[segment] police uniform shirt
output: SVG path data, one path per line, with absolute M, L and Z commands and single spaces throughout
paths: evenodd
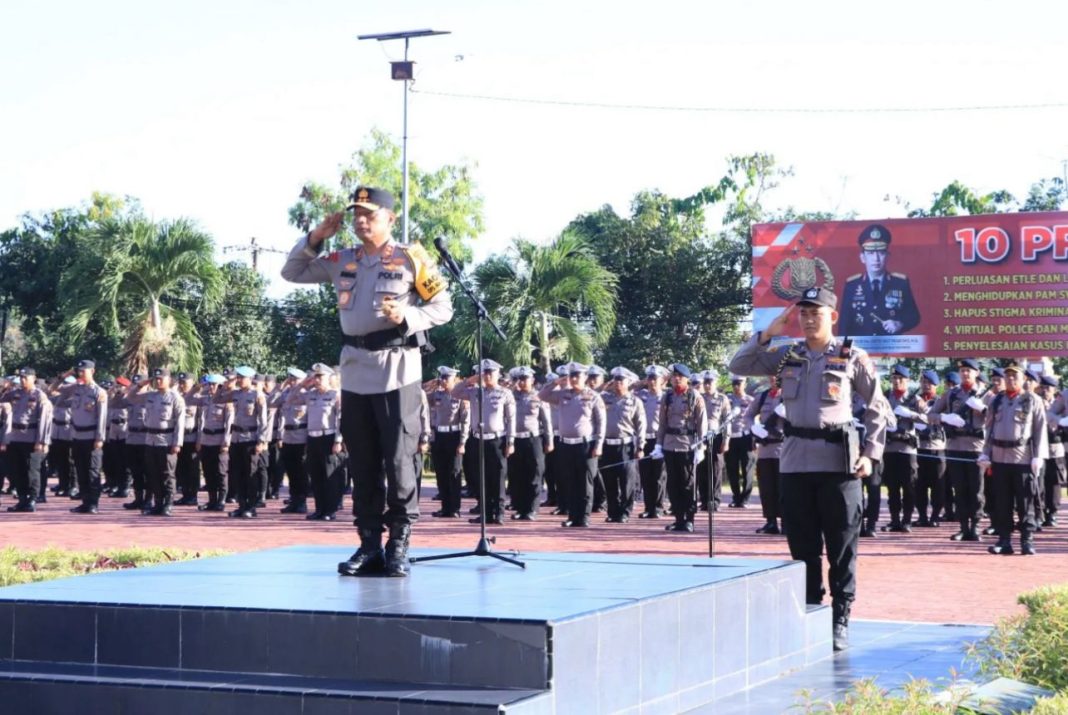
M 96 442 L 104 442 L 107 432 L 107 411 L 108 399 L 106 391 L 97 384 L 76 384 L 59 389 L 66 404 L 70 422 L 69 433 L 71 440 L 86 440 Z
M 1065 399 L 1064 393 L 1060 393 L 1047 403 L 1047 423 L 1050 458 L 1059 458 L 1065 456 L 1065 447 L 1064 443 L 1065 435 L 1068 435 L 1068 427 L 1061 427 L 1058 421 L 1068 415 L 1068 403 Z
M 144 425 L 145 433 L 145 445 L 149 447 L 180 448 L 184 440 L 185 422 L 185 400 L 176 389 L 169 389 L 164 391 L 154 390 L 145 395 L 143 401 L 145 409 Z
M 926 423 L 919 423 L 915 425 L 917 432 L 919 444 L 919 448 L 932 451 L 943 451 L 946 447 L 945 433 L 941 424 L 932 424 L 930 418 L 934 406 L 938 399 L 938 395 L 928 398 L 920 394 L 917 399 L 926 405 L 924 412 L 928 417 Z
M 128 423 L 128 411 L 124 400 L 120 397 L 109 398 L 107 421 L 108 419 L 107 432 L 107 441 L 125 441 L 127 437 Z
M 646 417 L 646 439 L 655 439 L 659 426 L 660 403 L 665 393 L 663 390 L 659 393 L 654 392 L 648 388 L 643 388 L 637 392 L 638 398 L 642 401 Z
M 268 401 L 269 407 L 274 406 L 277 410 L 277 433 L 273 436 L 284 444 L 295 445 L 302 445 L 307 443 L 307 431 L 308 427 L 307 412 L 307 406 L 303 399 L 303 389 L 298 385 L 293 385 L 271 396 Z
M 71 411 L 72 399 L 68 393 L 58 392 L 54 394 L 52 401 L 53 406 L 52 421 L 53 426 L 51 436 L 53 440 L 62 441 L 70 441 L 72 432 L 71 429 Z
M 606 419 L 605 438 L 612 440 L 620 440 L 633 443 L 636 450 L 640 450 L 643 444 L 646 428 L 645 410 L 643 402 L 634 394 L 628 391 L 622 396 L 608 390 L 601 395 L 606 410 Z
M 729 368 L 733 373 L 747 375 L 775 375 L 781 368 L 782 398 L 788 424 L 799 428 L 820 429 L 853 423 L 853 393 L 866 403 L 862 418 L 865 432 L 862 454 L 875 462 L 882 459 L 890 410 L 879 384 L 874 365 L 865 351 L 853 346 L 845 357 L 841 339 L 832 339 L 822 352 L 810 350 L 803 340 L 771 348 L 759 344 L 759 332 L 742 346 L 732 359 Z M 844 444 L 786 435 L 780 455 L 781 473 L 843 473 L 845 461 Z
M 432 440 L 435 433 L 460 432 L 460 443 L 466 441 L 470 428 L 470 412 L 468 404 L 465 400 L 454 398 L 446 389 L 437 389 L 428 396 Z
M 198 402 L 194 398 L 196 388 L 192 388 L 182 395 L 185 404 L 184 415 L 184 437 L 186 442 L 193 443 L 196 441 L 197 433 L 197 422 Z
M 689 388 L 681 395 L 672 390 L 666 393 L 661 403 L 657 441 L 665 451 L 689 451 L 694 449 L 703 441 L 707 431 L 707 418 L 704 399 L 695 391 Z
M 472 418 L 471 432 L 473 436 L 494 434 L 502 439 L 506 438 L 509 443 L 513 442 L 516 429 L 516 419 L 515 400 L 511 390 L 499 385 L 493 388 L 485 388 L 482 420 L 476 426 Z M 453 397 L 469 401 L 472 411 L 478 407 L 478 387 L 461 383 L 453 390 Z
M 718 391 L 712 394 L 702 392 L 701 395 L 705 402 L 707 425 L 707 434 L 714 435 L 724 430 L 727 426 L 732 424 L 731 415 L 732 403 L 728 396 Z M 744 415 L 748 408 L 742 411 L 741 417 L 744 422 Z M 743 430 L 748 430 L 749 424 L 744 425 Z M 754 400 L 750 400 L 750 406 Z
M 888 424 L 887 439 L 885 450 L 888 453 L 917 454 L 918 438 L 916 423 L 926 423 L 927 402 L 908 392 L 900 398 L 891 390 L 886 396 L 891 412 L 899 406 L 920 414 L 919 418 L 913 419 L 894 416 L 896 429 L 891 429 Z
M 986 411 L 977 412 L 966 404 L 968 399 L 977 394 L 977 389 L 965 390 L 961 387 L 955 387 L 941 395 L 930 409 L 928 415 L 929 423 L 942 425 L 941 416 L 946 413 L 956 413 L 964 419 L 965 424 L 963 428 L 956 428 L 948 424 L 943 426 L 946 436 L 946 449 L 950 451 L 960 451 L 977 453 L 982 452 L 984 444 L 984 430 Z M 988 391 L 980 398 L 988 410 L 993 395 Z M 972 433 L 966 435 L 965 430 Z
M 135 391 L 130 393 L 123 399 L 127 409 L 128 430 L 127 439 L 127 445 L 137 446 L 146 444 L 146 436 L 144 432 L 144 424 L 146 409 L 144 401 L 145 394 L 136 387 L 131 388 Z
M 551 417 L 548 403 L 543 400 L 534 392 L 524 392 L 514 391 L 514 396 L 516 407 L 516 437 L 523 438 L 530 438 L 550 434 L 552 430 Z
M 1049 458 L 1046 411 L 1043 401 L 1035 394 L 1021 391 L 1011 398 L 1006 392 L 994 399 L 987 410 L 985 423 L 988 435 L 982 452 L 992 461 L 999 464 L 1028 465 L 1033 458 L 1044 460 Z
M 559 435 L 562 440 L 586 439 L 594 450 L 601 450 L 605 432 L 606 415 L 604 402 L 599 393 L 588 387 L 578 391 L 570 389 L 554 389 L 555 384 L 550 384 L 539 393 L 539 397 L 550 404 L 557 404 L 559 419 Z
M 751 402 L 744 415 L 747 426 L 752 433 L 752 426 L 757 421 L 769 433 L 765 439 L 754 435 L 757 446 L 757 459 L 780 459 L 784 439 L 783 428 L 783 420 L 775 410 L 782 402 L 781 390 L 766 389 Z
M 4 395 L 3 400 L 10 405 L 10 425 L 4 444 L 15 442 L 47 445 L 51 443 L 53 412 L 53 406 L 46 393 L 39 387 L 35 385 L 33 389 L 28 391 L 18 387 Z
M 419 244 L 403 245 L 388 241 L 377 255 L 369 255 L 361 248 L 347 248 L 322 257 L 309 247 L 306 235 L 295 246 L 282 270 L 282 277 L 296 283 L 334 283 L 342 332 L 347 335 L 360 336 L 383 330 L 402 329 L 406 336 L 449 322 L 453 313 L 451 300 L 443 281 L 425 250 Z M 401 347 L 372 351 L 344 345 L 340 357 L 342 390 L 363 394 L 375 394 L 388 392 L 421 380 L 422 370 L 420 349 L 412 347 Z M 400 327 L 386 319 L 382 312 L 383 299 L 393 297 L 403 310 L 404 321 Z
M 308 437 L 320 437 L 332 434 L 337 442 L 342 442 L 342 436 L 339 430 L 339 424 L 341 405 L 341 397 L 339 391 L 331 389 L 321 391 L 314 388 L 303 392 L 294 399 L 303 402 L 307 409 L 306 417 Z
M 268 410 L 266 399 L 263 394 L 253 387 L 246 389 L 235 389 L 230 392 L 228 398 L 234 404 L 234 420 L 232 430 L 232 443 L 247 443 L 251 442 L 266 443 L 269 437 Z
M 197 442 L 199 446 L 224 447 L 229 448 L 234 418 L 234 405 L 221 393 L 215 395 L 205 394 L 197 398 Z
M 841 316 L 838 325 L 843 334 L 853 336 L 886 335 L 882 321 L 893 320 L 902 324 L 899 334 L 909 331 L 919 323 L 920 317 L 907 276 L 899 273 L 886 273 L 879 281 L 878 290 L 867 274 L 856 274 L 847 279 L 843 293 Z
M 727 395 L 730 405 L 730 431 L 729 436 L 732 438 L 741 438 L 747 434 L 747 426 L 745 423 L 744 415 L 753 400 L 752 396 L 745 393 L 741 395 L 737 395 L 732 392 Z M 713 431 L 710 427 L 709 431 Z

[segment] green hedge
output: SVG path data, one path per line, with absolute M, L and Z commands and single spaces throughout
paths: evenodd
M 122 569 L 223 554 L 222 551 L 197 552 L 180 549 L 145 548 L 135 547 L 102 551 L 72 551 L 51 546 L 44 549 L 32 551 L 9 547 L 0 548 L 0 586 L 5 586 L 42 581 L 102 571 Z

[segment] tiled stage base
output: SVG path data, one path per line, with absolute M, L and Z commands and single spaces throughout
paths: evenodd
M 298 546 L 0 589 L 0 704 L 11 713 L 298 713 L 302 715 L 345 713 L 676 713 L 690 710 L 831 656 L 829 608 L 808 609 L 804 603 L 804 566 L 793 562 L 551 553 L 525 554 L 526 570 L 484 556 L 415 564 L 409 579 L 338 577 L 334 569 L 352 550 L 325 546 Z

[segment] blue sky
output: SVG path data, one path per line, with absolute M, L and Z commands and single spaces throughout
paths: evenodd
M 721 177 L 728 154 L 768 151 L 796 172 L 769 200 L 772 206 L 857 213 L 870 219 L 905 214 L 894 196 L 920 206 L 953 178 L 982 190 L 1007 188 L 1021 196 L 1032 180 L 1061 174 L 1068 155 L 1068 108 L 958 112 L 778 112 L 770 109 L 961 107 L 1067 103 L 1063 31 L 1068 24 L 1068 3 L 1048 2 L 709 2 L 399 0 L 394 2 L 192 1 L 181 3 L 104 1 L 5 3 L 0 13 L 0 228 L 14 225 L 21 213 L 77 204 L 96 190 L 135 195 L 156 218 L 191 217 L 213 234 L 219 246 L 245 243 L 255 235 L 260 244 L 286 250 L 297 237 L 285 215 L 306 179 L 329 181 L 374 126 L 401 137 L 401 84 L 389 80 L 388 61 L 402 55 L 401 43 L 356 42 L 356 34 L 428 27 L 453 31 L 449 36 L 414 40 L 411 55 L 418 65 L 410 118 L 410 158 L 425 166 L 470 160 L 486 202 L 487 231 L 475 255 L 499 251 L 515 236 L 547 241 L 577 214 L 611 204 L 624 213 L 634 192 L 651 188 L 685 196 Z M 431 92 L 627 105 L 765 110 L 745 113 L 580 107 L 444 97 Z M 263 257 L 263 272 L 276 277 L 281 257 Z M 276 296 L 291 288 L 275 279 Z

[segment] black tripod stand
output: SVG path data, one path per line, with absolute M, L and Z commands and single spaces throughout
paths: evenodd
M 525 562 L 496 553 L 492 550 L 490 544 L 495 542 L 495 537 L 486 537 L 486 511 L 485 458 L 484 443 L 479 445 L 478 463 L 479 479 L 479 492 L 482 504 L 479 512 L 480 538 L 475 548 L 470 551 L 409 558 L 410 563 L 477 556 L 488 556 L 524 568 Z M 482 302 L 464 280 L 457 267 L 449 257 L 441 262 L 470 300 L 475 308 L 477 317 L 477 357 L 480 371 L 483 359 L 483 321 L 488 322 L 502 340 L 507 338 L 503 332 L 489 316 Z M 478 423 L 481 428 L 484 417 L 483 407 L 485 388 L 480 374 L 478 384 Z M 442 245 L 435 242 L 444 259 L 448 256 Z M 512 551 L 514 555 L 518 556 L 518 552 Z

